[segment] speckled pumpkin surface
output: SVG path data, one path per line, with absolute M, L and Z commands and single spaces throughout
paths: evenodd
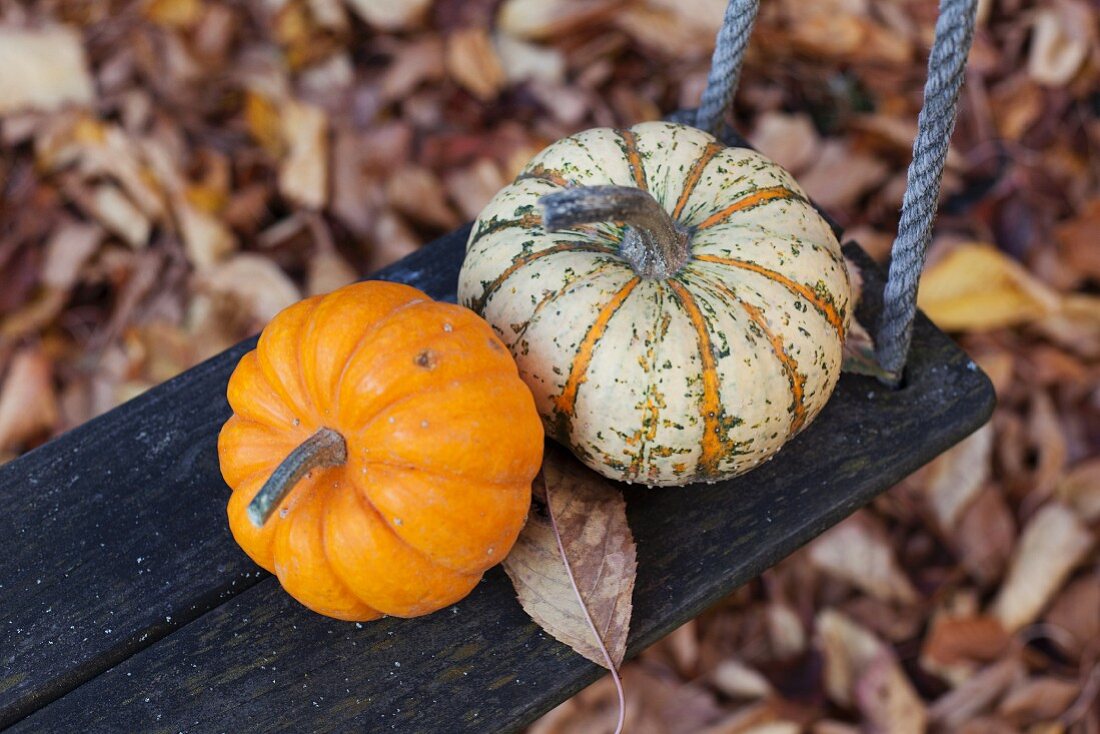
M 850 283 L 837 238 L 792 177 L 774 162 L 751 150 L 725 147 L 701 130 L 655 121 L 624 130 L 592 129 L 558 141 L 541 152 L 515 181 L 499 193 L 479 216 L 470 238 L 459 284 L 459 301 L 484 316 L 512 352 L 551 437 L 570 447 L 587 465 L 612 478 L 655 485 L 677 485 L 736 476 L 766 460 L 821 412 L 839 377 L 844 337 L 850 321 Z M 641 277 L 622 255 L 623 223 L 607 222 L 551 232 L 544 228 L 538 202 L 541 196 L 575 186 L 624 185 L 647 190 L 688 236 L 687 262 L 668 278 Z

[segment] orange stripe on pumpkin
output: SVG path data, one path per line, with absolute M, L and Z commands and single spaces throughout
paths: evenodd
M 479 240 L 483 237 L 510 228 L 517 227 L 526 229 L 542 225 L 542 220 L 540 215 L 535 212 L 529 212 L 515 219 L 502 220 L 498 219 L 494 219 L 479 225 L 475 233 L 470 242 L 471 245 Z
M 788 290 L 800 296 L 815 307 L 837 332 L 841 339 L 845 338 L 843 319 L 832 302 L 822 298 L 812 289 L 804 284 L 796 282 L 777 272 L 753 263 L 733 258 L 727 258 L 705 254 L 694 255 L 696 261 L 720 264 L 756 273 L 779 284 Z
M 640 189 L 647 190 L 643 161 L 640 153 L 637 147 L 637 134 L 633 131 L 628 129 L 616 130 L 622 141 L 622 147 L 627 160 L 636 185 Z
M 759 308 L 740 300 L 741 305 L 748 314 L 750 318 L 762 331 L 770 343 L 775 355 L 781 364 L 791 384 L 792 402 L 792 419 L 790 429 L 791 436 L 800 429 L 805 421 L 806 411 L 804 403 L 805 375 L 798 372 L 798 362 L 787 353 L 782 339 L 771 331 Z
M 792 399 L 792 421 L 788 434 L 793 435 L 804 425 L 806 414 L 804 398 L 806 377 L 798 371 L 798 362 L 786 352 L 782 339 L 771 331 L 761 310 L 743 300 L 731 289 L 723 283 L 707 278 L 700 278 L 701 282 L 726 298 L 737 302 L 767 338 L 791 385 Z
M 668 280 L 667 284 L 683 305 L 696 332 L 700 355 L 702 363 L 701 372 L 703 380 L 702 410 L 704 421 L 704 433 L 702 439 L 702 452 L 698 463 L 699 473 L 703 476 L 715 474 L 725 446 L 728 442 L 728 437 L 720 435 L 722 407 L 719 391 L 716 360 L 714 355 L 708 326 L 700 308 L 694 297 L 678 280 Z
M 562 187 L 569 186 L 572 182 L 568 179 L 559 171 L 552 169 L 548 169 L 540 165 L 536 165 L 529 170 L 522 173 L 517 177 L 517 180 L 539 180 L 548 182 Z
M 530 264 L 545 257 L 567 251 L 595 253 L 613 255 L 616 251 L 609 247 L 588 243 L 569 241 L 564 241 L 545 249 L 521 256 L 512 261 L 511 265 L 507 268 L 484 289 L 482 294 L 479 298 L 475 299 L 470 307 L 475 311 L 480 313 L 488 301 L 500 286 L 517 271 Z
M 672 213 L 673 219 L 679 219 L 690 197 L 702 176 L 703 171 L 716 154 L 725 147 L 718 142 L 712 142 L 707 145 L 702 153 L 693 165 L 685 179 L 684 187 Z
M 696 227 L 701 230 L 724 222 L 734 213 L 748 210 L 775 200 L 804 200 L 801 196 L 784 186 L 776 186 L 760 189 L 747 195 L 708 217 Z
M 609 302 L 602 307 L 595 320 L 588 329 L 579 347 L 563 390 L 554 400 L 555 410 L 561 415 L 571 419 L 575 413 L 577 395 L 580 385 L 587 381 L 587 373 L 596 345 L 602 337 L 611 319 L 631 294 L 640 281 L 640 277 L 633 277 L 617 292 Z

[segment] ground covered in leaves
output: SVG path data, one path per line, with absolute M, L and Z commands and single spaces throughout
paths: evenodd
M 697 103 L 725 0 L 261 0 L 5 1 L 0 12 L 0 462 L 112 407 L 258 330 L 276 311 L 306 294 L 326 291 L 367 274 L 473 216 L 533 153 L 560 136 L 594 125 L 628 125 Z M 920 303 L 939 325 L 955 334 L 997 385 L 999 404 L 991 424 L 835 529 L 624 667 L 630 732 L 848 732 L 852 731 L 1099 732 L 1100 659 L 1100 229 L 1100 9 L 1088 0 L 984 0 Z M 735 110 L 737 125 L 755 145 L 793 171 L 812 196 L 879 260 L 887 253 L 900 204 L 936 6 L 931 0 L 770 0 L 764 3 Z M 603 680 L 536 723 L 533 733 L 611 731 L 615 690 Z

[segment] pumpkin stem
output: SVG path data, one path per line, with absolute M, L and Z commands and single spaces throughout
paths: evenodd
M 292 451 L 274 471 L 249 504 L 247 510 L 248 517 L 256 527 L 262 527 L 273 513 L 275 509 L 305 475 L 314 469 L 341 466 L 347 461 L 347 448 L 345 440 L 339 432 L 328 428 L 321 428 Z
M 690 251 L 690 232 L 676 223 L 651 194 L 643 189 L 624 186 L 586 186 L 568 189 L 543 196 L 537 201 L 543 213 L 543 223 L 546 229 L 552 231 L 605 221 L 622 221 L 627 227 L 620 246 L 620 255 L 628 261 L 638 275 L 644 278 L 661 279 L 671 277 L 687 262 Z

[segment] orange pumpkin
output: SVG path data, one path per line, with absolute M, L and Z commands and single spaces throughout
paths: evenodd
M 233 537 L 256 563 L 275 574 L 286 591 L 313 611 L 345 620 L 366 621 L 384 614 L 409 617 L 433 612 L 468 595 L 485 571 L 507 555 L 526 519 L 532 481 L 541 463 L 544 433 L 531 393 L 518 376 L 514 360 L 486 322 L 464 307 L 436 302 L 411 286 L 367 281 L 297 303 L 278 314 L 262 332 L 257 348 L 244 356 L 228 382 L 228 399 L 234 413 L 219 435 L 221 473 L 233 491 L 227 507 Z

